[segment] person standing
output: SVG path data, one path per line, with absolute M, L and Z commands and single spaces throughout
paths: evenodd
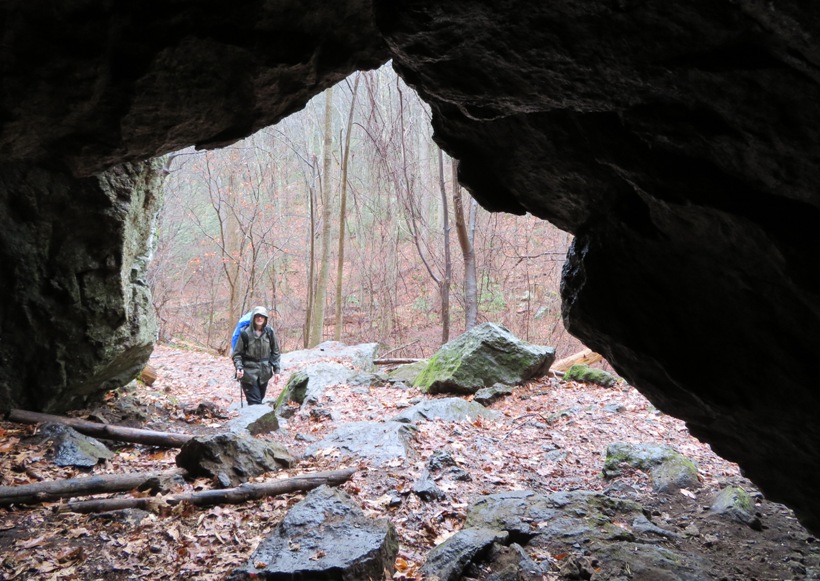
M 232 357 L 236 371 L 236 378 L 241 382 L 241 386 L 249 405 L 261 404 L 264 398 L 269 380 L 281 370 L 279 345 L 272 327 L 268 323 L 268 312 L 263 306 L 257 306 L 252 311 L 250 324 L 241 331 L 239 339 L 233 352 Z

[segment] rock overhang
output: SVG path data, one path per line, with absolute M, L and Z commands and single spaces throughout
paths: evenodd
M 396 70 L 431 106 L 436 141 L 460 162 L 460 180 L 487 209 L 538 215 L 575 234 L 562 289 L 566 327 L 607 359 L 662 410 L 687 420 L 692 431 L 742 468 L 773 499 L 788 502 L 810 528 L 820 530 L 820 502 L 813 493 L 820 480 L 820 431 L 816 426 L 813 352 L 820 346 L 820 277 L 815 266 L 820 240 L 820 157 L 820 20 L 806 3 L 795 0 L 766 5 L 750 0 L 718 4 L 704 0 L 670 4 L 645 0 L 615 0 L 604 2 L 439 3 L 430 1 L 214 3 L 64 3 L 47 13 L 22 0 L 4 4 L 3 94 L 0 98 L 0 146 L 8 171 L 25 165 L 65 180 L 83 179 L 113 167 L 193 144 L 208 147 L 229 143 L 304 106 L 308 99 L 353 71 L 375 67 L 392 58 Z M 1 284 L 3 320 L 26 299 Z M 5 186 L 11 216 L 27 202 Z M 21 260 L 9 236 L 1 247 L 4 259 Z M 80 304 L 74 318 L 96 312 L 94 304 Z M 13 368 L 16 352 L 6 346 L 2 361 Z M 85 195 L 90 213 L 103 198 Z M 108 253 L 123 254 L 122 242 Z

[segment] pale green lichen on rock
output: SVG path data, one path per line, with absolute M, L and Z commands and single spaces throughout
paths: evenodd
M 294 401 L 300 404 L 303 403 L 306 396 L 309 380 L 309 376 L 303 371 L 296 371 L 289 379 L 285 387 L 275 401 L 275 409 L 278 411 L 287 404 L 288 401 Z
M 573 381 L 596 384 L 605 387 L 611 387 L 617 382 L 617 378 L 605 371 L 598 369 L 591 368 L 587 365 L 583 364 L 576 364 L 569 368 L 563 377 L 564 381 Z

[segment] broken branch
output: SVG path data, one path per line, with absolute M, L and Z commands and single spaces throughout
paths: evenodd
M 194 436 L 185 434 L 162 432 L 105 424 L 74 418 L 70 418 L 25 410 L 15 409 L 9 412 L 7 420 L 22 423 L 27 423 L 31 424 L 53 422 L 69 426 L 83 434 L 101 438 L 153 446 L 179 448 Z
M 186 474 L 182 470 L 175 469 L 163 472 L 97 475 L 57 481 L 46 481 L 16 486 L 0 486 L 0 506 L 7 506 L 13 504 L 30 504 L 53 501 L 58 499 L 104 493 L 121 492 L 144 487 L 156 487 L 151 481 L 157 481 L 164 476 L 172 476 L 176 474 Z
M 236 504 L 251 500 L 293 492 L 310 490 L 324 484 L 335 485 L 344 483 L 356 472 L 355 467 L 340 470 L 301 475 L 296 477 L 260 483 L 245 483 L 233 488 L 178 494 L 160 498 L 154 497 L 111 499 L 106 499 L 72 502 L 55 507 L 55 511 L 59 513 L 71 512 L 80 513 L 100 512 L 130 508 L 150 509 L 160 503 L 171 505 L 187 502 L 197 506 L 207 506 L 219 504 Z

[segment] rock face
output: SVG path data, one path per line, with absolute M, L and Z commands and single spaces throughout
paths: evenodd
M 127 163 L 92 177 L 79 179 L 26 164 L 3 164 L 0 168 L 0 264 L 4 265 L 0 283 L 0 408 L 20 407 L 54 412 L 79 407 L 108 390 L 125 384 L 138 375 L 152 352 L 156 329 L 154 311 L 145 277 L 159 202 L 157 195 L 160 183 L 155 163 Z
M 138 5 L 91 0 L 39 9 L 37 2 L 13 0 L 3 3 L 2 93 L 0 97 L 0 261 L 0 390 L 4 404 L 51 410 L 73 406 L 132 371 L 150 352 L 151 323 L 134 304 L 131 262 L 146 246 L 129 255 L 122 228 L 130 216 L 151 214 L 135 198 L 106 195 L 106 186 L 146 183 L 131 163 L 188 145 L 213 146 L 229 143 L 303 106 L 307 99 L 351 72 L 392 60 L 395 68 L 430 103 L 437 142 L 460 161 L 460 179 L 487 209 L 538 215 L 575 234 L 562 289 L 566 326 L 664 411 L 685 419 L 693 432 L 724 456 L 738 462 L 770 498 L 791 504 L 808 527 L 820 532 L 820 436 L 814 355 L 820 345 L 820 276 L 815 265 L 820 234 L 820 18 L 812 4 L 796 0 L 715 2 L 711 0 L 576 2 L 441 3 L 430 0 L 310 2 L 216 3 L 206 9 L 176 0 Z M 43 354 L 27 347 L 34 335 Z

